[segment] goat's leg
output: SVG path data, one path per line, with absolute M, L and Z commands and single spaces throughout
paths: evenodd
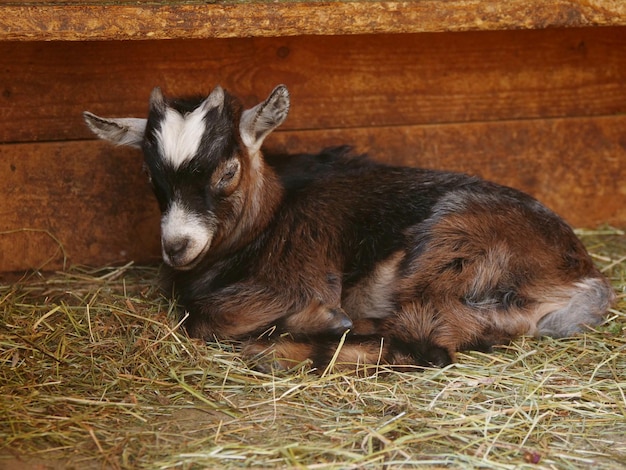
M 316 299 L 310 299 L 303 295 L 297 296 L 290 291 L 280 292 L 269 286 L 242 284 L 234 284 L 196 301 L 192 309 L 193 314 L 186 323 L 187 330 L 191 336 L 207 339 L 243 339 L 260 335 L 271 330 L 281 333 L 286 332 L 298 335 L 323 333 L 338 335 L 351 328 L 352 323 L 346 314 L 337 306 L 328 305 Z
M 339 307 L 333 307 L 324 304 L 319 301 L 312 301 L 308 306 L 298 312 L 287 317 L 282 321 L 283 331 L 296 335 L 312 335 L 327 334 L 339 336 L 348 330 L 352 329 L 353 323 L 346 313 Z

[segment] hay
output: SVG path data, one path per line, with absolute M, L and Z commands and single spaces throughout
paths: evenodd
M 626 238 L 619 230 L 579 232 L 598 263 L 612 279 L 620 298 L 606 325 L 574 339 L 537 341 L 526 337 L 491 354 L 473 353 L 460 355 L 458 363 L 443 369 L 417 373 L 395 372 L 364 377 L 327 373 L 321 377 L 308 373 L 304 364 L 287 373 L 270 375 L 250 370 L 230 344 L 205 344 L 189 340 L 181 330 L 173 303 L 159 294 L 156 287 L 157 269 L 128 266 L 98 270 L 73 269 L 69 272 L 43 276 L 36 273 L 0 288 L 0 468 L 181 468 L 218 467 L 397 468 L 419 466 L 427 468 L 626 468 L 626 338 Z

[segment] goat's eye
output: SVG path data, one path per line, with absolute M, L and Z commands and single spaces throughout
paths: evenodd
M 212 182 L 213 189 L 217 192 L 227 196 L 235 190 L 239 183 L 241 171 L 240 163 L 238 159 L 234 158 L 229 160 L 218 167 L 213 176 Z
M 232 168 L 230 168 L 225 172 L 223 173 L 220 179 L 220 183 L 227 183 L 231 181 L 236 175 L 237 173 L 236 169 Z

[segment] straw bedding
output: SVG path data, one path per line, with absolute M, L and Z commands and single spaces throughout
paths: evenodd
M 328 371 L 322 375 L 311 374 L 306 363 L 286 373 L 267 374 L 253 370 L 239 358 L 235 344 L 206 344 L 188 339 L 180 327 L 176 306 L 157 290 L 158 269 L 130 266 L 92 270 L 73 268 L 69 272 L 43 275 L 37 273 L 0 285 L 0 468 L 191 468 L 214 467 L 399 468 L 419 465 L 425 468 L 626 468 L 626 236 L 616 229 L 580 233 L 596 261 L 613 282 L 620 298 L 605 325 L 576 338 L 560 340 L 523 338 L 490 354 L 472 353 L 460 355 L 458 363 L 441 370 L 346 375 Z

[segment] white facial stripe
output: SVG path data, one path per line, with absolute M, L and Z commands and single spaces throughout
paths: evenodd
M 163 216 L 161 222 L 161 236 L 164 261 L 171 266 L 181 268 L 192 267 L 210 247 L 215 228 L 211 223 L 189 211 L 178 202 L 174 202 Z M 174 255 L 169 249 L 184 241 L 186 242 L 184 249 Z
M 166 111 L 165 116 L 160 129 L 157 133 L 157 138 L 161 146 L 164 158 L 167 161 L 175 168 L 177 168 L 194 157 L 198 151 L 205 129 L 205 124 L 204 119 L 208 110 L 201 106 L 185 116 L 173 109 L 169 108 Z

